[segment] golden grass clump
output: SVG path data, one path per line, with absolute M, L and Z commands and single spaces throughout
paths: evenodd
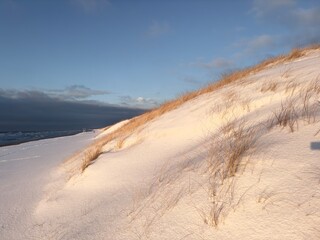
M 305 53 L 299 49 L 297 48 L 293 48 L 295 49 L 292 49 L 290 53 L 287 57 L 288 60 L 291 60 L 296 59 L 300 57 L 304 56 Z
M 88 149 L 84 152 L 81 166 L 80 171 L 81 169 L 81 173 L 83 173 L 87 167 L 93 163 L 95 159 L 96 160 L 99 157 L 102 152 L 102 145 L 98 144 L 97 144 Z

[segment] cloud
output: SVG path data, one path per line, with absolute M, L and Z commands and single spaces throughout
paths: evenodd
M 315 8 L 311 8 L 305 9 L 299 8 L 291 10 L 288 14 L 286 23 L 291 31 L 293 36 L 286 36 L 285 41 L 290 41 L 294 46 L 299 45 L 304 45 L 312 43 L 320 43 L 320 7 Z
M 300 7 L 297 3 L 297 1 L 291 0 L 271 0 L 267 1 L 261 0 L 254 0 L 253 3 L 252 11 L 256 19 L 277 25 L 279 27 L 283 26 L 286 30 L 281 39 L 278 39 L 278 43 L 286 46 L 291 45 L 291 47 L 299 45 L 304 45 L 320 41 L 320 7 L 316 6 L 307 8 Z
M 146 109 L 151 108 L 153 108 L 159 105 L 159 103 L 155 100 L 150 98 L 138 97 L 134 98 L 130 96 L 120 96 L 121 105 L 128 106 L 137 107 Z
M 263 17 L 270 14 L 271 13 L 277 12 L 285 9 L 293 7 L 295 5 L 295 1 L 293 0 L 254 0 L 253 2 L 253 6 L 251 10 L 257 17 Z
M 233 61 L 222 58 L 218 58 L 216 59 L 215 59 L 211 62 L 207 63 L 206 67 L 208 68 L 212 68 L 213 67 L 219 69 L 223 69 L 230 68 L 234 66 L 234 62 Z
M 196 62 L 188 64 L 191 66 L 194 66 L 207 69 L 211 69 L 224 70 L 232 68 L 236 65 L 235 64 L 233 61 L 223 58 L 217 58 L 213 60 L 208 62 L 204 62 L 203 60 L 199 60 Z
M 147 30 L 145 34 L 146 34 L 146 36 L 151 38 L 155 38 L 168 34 L 171 30 L 171 29 L 168 23 L 164 22 L 153 21 L 152 23 Z
M 21 91 L 13 89 L 1 89 L 0 87 L 0 96 L 5 98 L 16 99 L 30 99 L 45 100 L 43 99 L 49 100 L 50 98 L 48 95 L 42 92 L 33 90 L 27 90 Z
M 57 130 L 68 130 L 88 128 L 100 128 L 117 122 L 121 120 L 130 118 L 144 112 L 144 110 L 136 108 L 109 104 L 92 101 L 71 101 L 53 97 L 43 92 L 28 90 L 21 91 L 17 90 L 10 90 L 0 89 L 0 110 L 1 114 L 0 123 L 0 131 L 34 131 Z
M 242 52 L 238 53 L 238 56 L 247 55 L 257 54 L 258 53 L 262 51 L 260 50 L 267 50 L 272 48 L 276 46 L 277 44 L 277 36 L 273 36 L 265 34 L 263 35 L 256 36 L 250 39 L 243 39 L 235 43 L 234 42 L 234 46 L 240 48 Z
M 320 24 L 320 17 L 319 12 L 320 14 L 320 8 L 315 8 L 313 9 L 298 9 L 294 11 L 293 12 L 292 14 L 294 19 L 296 19 L 298 23 L 302 24 L 303 25 L 312 25 L 312 26 Z
M 82 85 L 71 85 L 73 86 L 69 86 L 64 89 L 60 90 L 51 90 L 49 91 L 49 95 L 59 98 L 66 99 L 74 100 L 79 99 L 86 99 L 93 96 L 100 95 L 104 95 L 112 93 L 108 91 L 98 90 L 94 90 Z
M 249 50 L 252 51 L 254 51 L 260 49 L 272 47 L 275 44 L 274 37 L 273 37 L 269 35 L 260 35 L 250 40 L 247 45 Z
M 67 100 L 71 101 L 82 100 L 86 100 L 93 96 L 110 94 L 112 92 L 101 90 L 94 90 L 89 88 L 82 85 L 72 85 L 65 88 L 66 89 L 52 90 L 45 90 L 41 91 L 37 90 L 21 90 L 9 89 L 3 90 L 5 89 L 0 89 L 0 96 L 16 99 L 19 98 L 29 98 L 36 99 L 34 98 L 41 99 L 39 98 L 46 99 Z
M 80 9 L 86 13 L 94 13 L 104 8 L 109 5 L 110 5 L 110 1 L 108 0 L 70 0 L 71 4 L 75 6 Z
M 185 76 L 181 78 L 181 80 L 187 83 L 196 85 L 200 85 L 202 83 L 195 78 L 196 77 L 189 76 Z

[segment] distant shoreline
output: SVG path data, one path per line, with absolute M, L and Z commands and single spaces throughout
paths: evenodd
M 0 136 L 0 148 L 5 147 L 17 145 L 24 143 L 41 140 L 55 138 L 59 137 L 63 137 L 75 135 L 84 132 L 91 132 L 96 130 L 94 129 L 88 129 L 84 130 L 73 130 L 67 131 L 69 130 L 63 131 L 48 131 L 38 132 L 34 131 L 20 132 L 1 132 L 0 134 L 6 135 L 7 134 L 22 134 L 20 135 L 27 134 L 35 134 L 35 136 L 26 137 L 25 139 L 2 140 Z M 42 135 L 38 134 L 42 133 Z

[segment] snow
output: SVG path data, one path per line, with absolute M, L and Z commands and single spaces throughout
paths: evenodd
M 35 230 L 36 222 L 34 215 L 34 211 L 38 203 L 42 199 L 44 192 L 44 187 L 52 181 L 57 170 L 56 167 L 65 159 L 91 142 L 95 134 L 91 133 L 83 133 L 72 136 L 49 139 L 30 142 L 18 145 L 3 147 L 0 148 L 0 214 L 0 239 L 37 239 L 38 232 Z
M 320 239 L 320 151 L 311 147 L 312 143 L 320 142 L 319 104 L 319 94 L 316 87 L 320 85 L 320 51 L 316 50 L 294 61 L 276 65 L 251 75 L 242 81 L 228 85 L 216 91 L 194 99 L 148 123 L 144 127 L 127 138 L 119 150 L 116 140 L 108 143 L 99 158 L 82 173 L 68 178 L 67 163 L 61 162 L 81 148 L 101 137 L 111 133 L 128 122 L 127 120 L 110 127 L 98 135 L 86 133 L 71 137 L 59 138 L 0 148 L 0 209 L 1 239 L 188 239 Z M 246 132 L 250 129 L 254 135 L 249 149 L 244 153 L 236 175 L 227 177 L 222 184 L 217 185 L 215 196 L 210 195 L 214 187 L 208 164 L 212 158 L 216 161 L 225 156 L 235 144 L 246 141 L 245 136 L 235 142 L 226 129 L 227 123 L 235 129 L 243 127 Z M 293 133 L 288 126 L 279 126 L 273 121 L 279 110 L 291 101 L 295 103 L 295 117 Z M 312 118 L 303 113 L 303 95 L 313 85 L 309 105 Z M 82 158 L 72 160 L 80 166 Z M 275 83 L 275 89 L 268 89 L 271 83 Z M 213 216 L 218 216 L 215 223 Z

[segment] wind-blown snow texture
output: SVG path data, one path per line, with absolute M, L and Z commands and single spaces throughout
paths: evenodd
M 154 120 L 125 140 L 120 150 L 116 140 L 105 145 L 103 154 L 81 174 L 76 174 L 67 179 L 69 171 L 81 164 L 82 159 L 74 159 L 55 168 L 60 162 L 78 147 L 90 141 L 88 135 L 39 141 L 40 146 L 30 148 L 27 153 L 22 150 L 33 143 L 10 147 L 0 148 L 1 207 L 0 230 L 1 239 L 219 239 L 320 239 L 320 132 L 319 114 L 320 78 L 320 50 L 312 50 L 305 56 L 287 63 L 276 64 L 248 77 L 209 94 L 205 94 Z M 242 127 L 253 136 L 248 148 L 241 156 L 241 161 L 234 176 L 227 176 L 222 184 L 218 175 L 213 177 L 212 163 L 222 161 L 228 152 L 236 150 L 237 143 L 227 134 Z M 287 123 L 285 127 L 276 124 L 281 108 L 291 109 L 292 124 Z M 125 122 L 108 129 L 97 138 L 107 134 L 122 126 Z M 9 163 L 5 154 L 11 154 Z M 214 188 L 217 194 L 212 195 Z

